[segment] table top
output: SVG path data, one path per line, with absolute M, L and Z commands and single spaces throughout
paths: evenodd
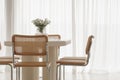
M 64 46 L 71 43 L 71 40 L 59 40 L 55 39 L 52 39 L 48 40 L 48 46 Z M 5 41 L 4 44 L 6 46 L 12 46 L 12 41 Z

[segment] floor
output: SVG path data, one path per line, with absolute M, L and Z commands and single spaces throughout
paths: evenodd
M 81 73 L 74 75 L 69 72 L 69 74 L 67 71 L 66 75 L 66 79 L 64 80 L 120 80 L 120 73 Z M 2 72 L 1 70 L 0 75 L 0 80 L 10 80 L 10 72 Z M 15 70 L 14 72 L 14 80 L 15 80 Z M 40 80 L 42 80 L 41 77 Z

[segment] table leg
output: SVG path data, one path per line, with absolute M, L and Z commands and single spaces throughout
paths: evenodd
M 57 54 L 57 47 L 54 46 L 50 46 L 49 49 L 48 53 L 49 51 L 49 61 L 51 62 L 50 73 L 50 80 L 56 80 L 56 60 L 58 55 Z M 48 80 L 48 76 L 46 75 L 46 71 L 47 72 L 45 68 L 43 70 L 43 80 Z M 45 59 L 46 58 L 42 59 L 45 60 Z
M 21 77 L 22 75 L 22 80 L 39 80 L 39 67 L 31 67 L 33 68 L 29 67 L 22 67 L 22 73 Z M 32 57 L 34 56 L 31 57 L 31 56 L 28 57 L 26 56 L 21 58 L 23 59 L 21 60 L 26 61 L 37 61 L 40 60 L 36 57 Z

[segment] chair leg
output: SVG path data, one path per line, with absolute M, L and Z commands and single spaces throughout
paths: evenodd
M 65 80 L 65 66 L 63 64 L 63 80 Z
M 17 67 L 16 70 L 16 80 L 20 80 L 20 67 Z
M 56 80 L 58 80 L 58 76 L 59 78 L 58 74 L 59 70 L 58 72 L 59 69 L 58 69 L 60 65 L 57 65 L 56 70 Z
M 52 79 L 50 77 L 50 67 L 47 68 L 48 72 L 48 80 Z
M 18 68 L 19 72 L 18 70 L 19 74 L 19 80 L 20 80 L 20 67 Z
M 11 80 L 13 80 L 13 68 L 11 64 L 7 64 L 10 66 L 11 70 Z
M 61 80 L 61 65 L 59 65 L 59 80 Z

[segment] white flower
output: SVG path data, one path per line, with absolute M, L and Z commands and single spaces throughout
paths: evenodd
M 39 26 L 45 26 L 50 23 L 50 19 L 49 21 L 46 17 L 45 20 L 43 20 L 38 18 L 32 21 L 34 25 Z

